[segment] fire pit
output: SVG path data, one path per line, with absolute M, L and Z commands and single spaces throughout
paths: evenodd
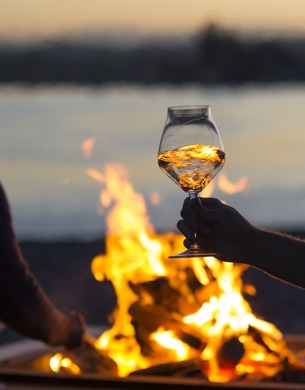
M 117 305 L 113 313 L 112 324 L 110 328 L 99 333 L 93 332 L 95 337 L 85 336 L 84 342 L 79 348 L 70 351 L 49 349 L 36 350 L 35 344 L 18 344 L 2 351 L 1 373 L 4 383 L 29 383 L 31 389 L 35 385 L 81 388 L 154 388 L 158 385 L 163 388 L 191 388 L 196 387 L 226 389 L 305 389 L 305 362 L 303 354 L 305 341 L 302 337 L 283 336 L 276 326 L 255 316 L 245 296 L 255 295 L 254 285 L 244 285 L 241 278 L 246 266 L 222 262 L 213 257 L 171 260 L 168 255 L 182 250 L 182 236 L 172 233 L 160 235 L 156 234 L 147 216 L 143 197 L 135 192 L 123 174 L 124 170 L 109 166 L 104 174 L 90 171 L 90 175 L 95 177 L 106 186 L 100 197 L 104 207 L 113 206 L 107 217 L 108 234 L 106 240 L 106 252 L 93 258 L 91 269 L 97 281 L 109 280 L 116 291 Z M 14 347 L 17 353 L 13 354 Z
M 65 389 L 69 388 L 78 389 L 86 388 L 123 389 L 154 389 L 157 387 L 167 389 L 189 389 L 196 388 L 226 390 L 233 389 L 284 390 L 304 389 L 305 385 L 301 383 L 296 383 L 295 380 L 300 379 L 300 375 L 305 376 L 304 372 L 293 371 L 286 371 L 287 378 L 278 378 L 268 382 L 261 381 L 257 382 L 233 381 L 229 383 L 211 383 L 202 378 L 193 377 L 169 376 L 172 374 L 171 369 L 177 369 L 177 367 L 167 367 L 167 372 L 157 375 L 147 375 L 141 374 L 129 376 L 122 378 L 107 375 L 89 374 L 88 373 L 75 376 L 64 373 L 55 373 L 51 371 L 49 364 L 50 358 L 57 352 L 54 348 L 50 348 L 39 342 L 26 340 L 8 344 L 0 348 L 0 381 L 4 383 L 7 390 L 44 388 L 45 389 Z M 286 335 L 285 338 L 289 347 L 292 351 L 297 351 L 305 347 L 305 337 L 300 336 Z M 100 329 L 91 327 L 90 332 L 98 334 Z

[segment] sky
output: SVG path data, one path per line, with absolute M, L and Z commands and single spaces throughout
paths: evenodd
M 206 24 L 214 21 L 227 28 L 241 30 L 286 31 L 292 30 L 305 33 L 305 0 L 290 0 L 289 2 L 280 0 L 258 0 L 254 1 L 240 0 L 0 0 L 0 38 L 5 39 L 9 38 L 26 39 L 30 38 L 43 39 L 70 34 L 108 30 L 116 31 L 123 30 L 128 30 L 144 34 L 172 34 L 176 35 L 187 34 L 193 34 Z

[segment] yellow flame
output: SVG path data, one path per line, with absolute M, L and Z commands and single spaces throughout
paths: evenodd
M 213 257 L 182 259 L 178 262 L 169 260 L 168 256 L 183 249 L 183 237 L 172 233 L 157 235 L 149 220 L 143 196 L 135 191 L 128 180 L 125 168 L 119 164 L 108 164 L 102 173 L 90 168 L 86 174 L 103 185 L 100 197 L 101 206 L 109 211 L 106 216 L 107 233 L 106 240 L 106 253 L 95 257 L 91 265 L 92 271 L 97 281 L 110 280 L 115 290 L 117 299 L 117 306 L 113 314 L 113 323 L 110 329 L 103 333 L 96 342 L 96 348 L 105 352 L 117 363 L 119 376 L 125 376 L 133 371 L 174 360 L 183 360 L 191 358 L 194 354 L 207 363 L 203 373 L 213 382 L 226 382 L 239 375 L 274 375 L 281 367 L 282 362 L 290 356 L 281 333 L 275 326 L 255 317 L 248 302 L 244 299 L 243 292 L 246 289 L 254 294 L 256 290 L 251 286 L 243 287 L 241 275 L 246 266 L 222 262 Z M 234 368 L 223 368 L 219 359 L 224 344 L 234 339 L 243 345 L 244 353 Z M 147 320 L 147 328 L 143 325 L 148 340 L 156 347 L 151 355 L 147 353 L 141 342 L 141 323 L 135 326 L 135 320 L 130 309 L 134 305 L 152 308 Z M 191 336 L 198 339 L 201 348 L 194 351 L 194 346 L 187 345 L 187 339 L 180 340 L 173 330 L 158 325 L 159 319 L 154 310 L 163 314 L 167 321 L 184 324 Z M 50 363 L 55 371 L 66 365 L 77 373 L 79 367 L 57 355 Z M 223 178 L 221 186 L 229 187 L 229 191 L 238 191 L 245 187 L 246 183 L 244 179 L 233 185 L 228 186 L 228 180 Z M 165 289 L 157 282 L 166 279 Z M 153 294 L 146 289 L 153 284 Z
M 51 357 L 50 362 L 50 368 L 51 368 L 53 372 L 60 372 L 63 368 L 65 372 L 75 375 L 79 375 L 81 372 L 80 368 L 69 358 L 64 356 L 60 353 L 58 353 Z
M 157 332 L 152 333 L 150 336 L 151 339 L 158 342 L 161 346 L 167 349 L 174 351 L 178 360 L 184 360 L 188 358 L 189 354 L 189 347 L 175 336 L 173 331 L 169 330 L 164 330 L 163 328 L 159 328 Z

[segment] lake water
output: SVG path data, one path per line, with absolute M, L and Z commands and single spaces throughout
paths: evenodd
M 226 164 L 222 171 L 233 183 L 246 176 L 248 184 L 245 191 L 235 194 L 227 194 L 216 188 L 214 194 L 233 206 L 256 224 L 288 230 L 294 228 L 305 229 L 305 85 L 293 85 L 253 86 L 233 88 L 208 88 L 194 85 L 174 87 L 170 86 L 155 86 L 151 87 L 112 85 L 97 88 L 87 87 L 48 86 L 26 87 L 17 85 L 0 87 L 0 179 L 10 199 L 16 230 L 20 238 L 64 238 L 69 237 L 88 238 L 97 236 L 105 231 L 104 216 L 97 213 L 100 185 L 85 174 L 88 167 L 102 171 L 107 163 L 121 162 L 128 170 L 130 181 L 135 189 L 145 197 L 149 215 L 156 230 L 174 230 L 185 194 L 161 172 L 157 164 L 156 156 L 168 105 L 209 104 L 222 137 L 226 153 Z M 91 158 L 84 158 L 81 148 L 82 141 L 92 136 L 97 140 Z M 153 192 L 159 193 L 161 202 L 157 207 L 149 201 Z

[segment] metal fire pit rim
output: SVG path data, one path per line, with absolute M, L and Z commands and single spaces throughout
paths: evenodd
M 173 389 L 177 390 L 194 389 L 200 388 L 206 390 L 231 390 L 233 389 L 240 390 L 305 390 L 305 384 L 286 383 L 248 382 L 210 383 L 201 379 L 176 377 L 176 378 L 161 376 L 133 376 L 122 378 L 111 376 L 101 376 L 86 374 L 82 374 L 82 376 L 74 376 L 66 374 L 58 374 L 54 375 L 38 371 L 18 370 L 8 369 L 4 371 L 0 367 L 0 381 L 6 385 L 13 384 L 32 385 L 34 390 L 36 386 L 43 386 L 44 389 L 64 388 L 83 389 L 116 389 L 120 390 L 125 389 L 154 389 L 158 386 L 163 389 Z

